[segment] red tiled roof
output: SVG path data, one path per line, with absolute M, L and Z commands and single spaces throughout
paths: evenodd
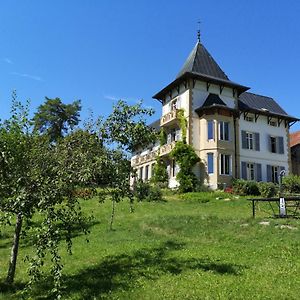
M 300 131 L 296 131 L 298 132 L 290 133 L 290 147 L 292 147 L 298 144 L 300 144 Z

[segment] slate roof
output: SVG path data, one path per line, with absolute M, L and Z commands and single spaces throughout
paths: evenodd
M 216 78 L 225 80 L 229 80 L 228 76 L 225 73 L 216 62 L 204 46 L 198 41 L 191 53 L 189 55 L 182 68 L 178 74 L 176 78 L 178 78 L 187 72 L 210 76 Z
M 148 125 L 148 126 L 153 128 L 155 131 L 159 132 L 160 130 L 160 119 L 159 119 L 155 121 Z
M 219 105 L 226 106 L 226 105 L 218 95 L 210 93 L 203 104 L 202 107 L 207 107 L 215 105 Z
M 288 118 L 296 120 L 298 120 L 298 119 L 287 114 L 276 102 L 273 98 L 265 96 L 255 94 L 247 92 L 243 92 L 239 97 L 239 100 L 238 105 L 240 110 L 245 111 L 250 110 L 255 111 L 266 114 L 271 114 Z
M 235 88 L 238 90 L 239 94 L 249 89 L 249 87 L 244 86 L 229 80 L 228 76 L 224 72 L 203 45 L 199 41 L 195 46 L 182 67 L 175 80 L 153 96 L 154 99 L 162 100 L 167 93 L 174 88 L 179 85 L 187 79 L 191 78 L 200 80 L 212 83 Z

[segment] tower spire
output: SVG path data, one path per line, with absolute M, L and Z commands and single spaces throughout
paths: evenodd
M 198 23 L 197 38 L 197 39 L 200 44 L 201 40 L 200 41 L 201 34 L 200 27 L 201 21 L 196 22 Z

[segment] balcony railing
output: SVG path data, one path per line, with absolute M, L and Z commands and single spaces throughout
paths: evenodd
M 155 160 L 155 158 L 156 158 L 158 154 L 158 150 L 154 151 L 153 151 L 147 154 L 140 156 L 137 157 L 132 160 L 132 166 L 134 166 L 149 162 Z
M 175 146 L 176 142 L 177 141 L 174 141 L 168 144 L 166 144 L 160 147 L 160 151 L 159 155 L 162 156 L 169 154 Z
M 163 126 L 167 124 L 173 122 L 171 121 L 176 121 L 178 116 L 178 110 L 175 109 L 171 111 L 163 116 L 162 117 L 160 120 L 160 126 Z

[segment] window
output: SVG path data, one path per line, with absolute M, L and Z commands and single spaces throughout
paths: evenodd
M 145 168 L 145 177 L 144 175 L 146 181 L 147 180 L 149 179 L 149 166 L 148 164 Z
M 242 144 L 242 148 L 251 150 L 260 151 L 260 134 L 256 132 L 250 132 L 242 130 L 241 132 Z
M 249 122 L 254 122 L 254 118 L 252 116 L 248 116 L 244 119 Z
M 143 179 L 143 167 L 141 167 L 139 171 L 139 179 Z
M 214 167 L 213 160 L 214 156 L 213 153 L 208 153 L 207 156 L 207 164 L 208 174 L 210 174 L 214 173 Z
M 283 137 L 278 137 L 270 136 L 269 139 L 269 144 L 270 150 L 273 154 L 274 153 L 284 154 L 284 141 Z
M 277 122 L 273 120 L 270 120 L 269 123 L 270 127 L 271 126 L 277 127 Z
M 272 137 L 271 135 L 270 139 L 271 151 L 272 153 L 276 153 L 277 152 L 276 149 L 277 148 L 276 145 L 277 144 L 276 141 L 276 137 Z
M 213 120 L 209 120 L 208 122 L 207 120 L 207 132 L 208 140 L 210 140 L 214 139 L 214 122 Z
M 272 178 L 271 176 L 271 178 L 272 182 L 277 183 L 278 183 L 278 178 L 279 174 L 278 171 L 278 167 L 276 166 L 272 166 L 271 173 Z
M 253 180 L 257 179 L 255 177 L 255 164 L 253 163 L 247 163 L 247 180 Z
M 155 163 L 152 163 L 151 168 L 151 177 L 155 176 L 154 175 L 154 173 Z
M 175 177 L 177 173 L 177 170 L 175 160 L 172 160 L 171 165 L 171 177 Z
M 230 175 L 231 171 L 231 156 L 229 155 L 221 154 L 220 157 L 220 174 L 223 175 Z
M 219 121 L 219 139 L 222 140 L 229 141 L 229 122 L 225 122 L 221 121 L 220 123 Z
M 252 150 L 254 149 L 254 140 L 253 133 L 249 132 L 246 132 L 246 148 Z

